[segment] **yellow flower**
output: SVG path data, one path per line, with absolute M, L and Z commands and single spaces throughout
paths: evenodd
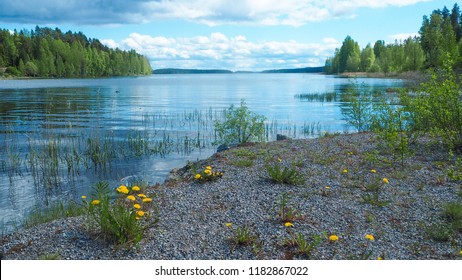
M 140 210 L 141 211 L 138 211 L 136 212 L 138 216 L 143 217 L 145 214 L 145 212 L 144 212 Z
M 136 199 L 135 197 L 136 196 L 131 195 L 127 196 L 127 199 L 133 201 L 137 200 Z
M 366 233 L 365 238 L 371 241 L 374 241 L 375 239 L 375 237 L 371 234 L 367 234 Z
M 383 178 L 383 181 L 385 184 L 389 184 L 389 182 L 387 178 Z
M 232 223 L 226 223 L 225 226 L 227 227 L 231 227 L 232 225 Z
M 206 169 L 207 170 L 212 170 L 212 167 L 211 166 L 207 166 Z
M 329 189 L 330 189 L 330 186 L 327 186 L 324 188 Z
M 201 177 L 201 175 L 200 174 L 196 174 L 195 177 L 195 179 L 200 179 Z
M 294 227 L 294 226 L 291 222 L 287 222 L 283 225 L 285 225 L 285 227 Z
M 141 198 L 146 198 L 146 195 L 144 194 L 138 194 L 137 196 Z
M 344 168 L 343 173 L 348 173 L 348 171 L 349 170 L 345 169 Z
M 129 192 L 128 188 L 124 185 L 119 186 L 117 189 L 116 188 L 117 192 L 125 194 L 128 194 Z
M 330 235 L 329 237 L 329 241 L 333 241 L 334 242 L 339 240 L 339 237 L 336 235 Z
M 137 220 L 141 219 L 137 216 L 134 218 Z
M 132 191 L 140 191 L 140 188 L 137 186 L 133 186 L 132 189 Z
M 100 200 L 94 200 L 90 203 L 93 205 L 97 205 L 100 204 Z
M 136 209 L 140 209 L 141 208 L 140 204 L 134 204 L 134 208 Z
M 277 161 L 282 162 L 282 159 L 280 158 L 277 159 L 279 160 Z
M 84 196 L 81 196 L 82 199 L 86 199 L 87 197 L 83 195 Z
M 211 170 L 207 169 L 203 171 L 205 172 L 203 173 L 207 174 L 211 174 L 212 173 Z
M 377 171 L 374 169 L 371 170 L 372 173 L 376 173 Z
M 461 255 L 462 257 L 462 249 L 459 253 L 459 255 Z
M 141 200 L 145 203 L 153 202 L 152 201 L 152 199 L 150 198 L 146 198 L 148 197 L 142 199 L 144 200 Z
M 377 260 L 382 260 L 384 259 L 380 256 L 378 256 Z

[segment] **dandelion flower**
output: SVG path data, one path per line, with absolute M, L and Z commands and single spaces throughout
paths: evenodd
M 125 194 L 128 194 L 129 192 L 128 188 L 124 185 L 119 186 L 117 189 L 116 188 L 117 192 Z
M 196 174 L 195 177 L 195 179 L 201 179 L 201 174 Z
M 141 207 L 141 205 L 139 204 L 135 204 L 133 205 L 135 209 L 140 209 Z
M 377 171 L 374 169 L 371 170 L 372 173 L 376 173 Z
M 329 189 L 330 189 L 330 186 L 327 186 L 324 188 Z
M 86 199 L 87 197 L 83 195 L 84 196 L 81 196 L 82 199 Z
M 209 175 L 213 172 L 211 170 L 207 169 L 203 171 L 205 172 L 204 173 Z
M 374 241 L 375 239 L 375 237 L 371 234 L 367 234 L 366 233 L 365 238 L 371 241 Z
M 100 204 L 100 200 L 94 200 L 90 203 L 93 205 L 97 205 Z
M 145 212 L 140 210 L 141 211 L 138 211 L 136 212 L 138 216 L 143 217 L 145 214 Z
M 132 189 L 132 191 L 140 191 L 140 188 L 137 186 L 133 186 Z
M 291 222 L 287 222 L 283 225 L 285 225 L 285 227 L 294 227 L 294 226 Z
M 344 168 L 343 173 L 348 173 L 348 171 L 349 170 L 345 169 Z
M 330 235 L 329 237 L 329 241 L 330 241 L 334 242 L 339 240 L 339 237 L 336 235 Z
M 282 162 L 282 159 L 280 158 L 277 159 L 279 160 L 277 161 Z
M 137 216 L 134 218 L 137 220 L 141 219 Z
M 383 181 L 385 184 L 389 184 L 389 182 L 387 178 L 383 178 Z
M 226 223 L 225 226 L 227 227 L 231 227 L 232 225 L 232 223 Z
M 384 259 L 380 256 L 376 259 L 378 260 L 382 260 Z
M 136 200 L 135 196 L 131 195 L 127 196 L 127 199 L 131 201 L 135 201 Z
M 462 249 L 459 253 L 459 255 L 461 255 L 462 257 Z
M 146 198 L 148 197 L 142 199 L 144 200 L 141 200 L 145 203 L 147 203 L 152 202 L 152 198 Z
M 138 194 L 137 196 L 141 198 L 146 198 L 146 195 L 144 194 Z
M 212 167 L 211 166 L 207 166 L 206 169 L 207 170 L 212 170 Z

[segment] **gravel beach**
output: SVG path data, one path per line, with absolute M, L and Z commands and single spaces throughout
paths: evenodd
M 430 232 L 441 230 L 446 221 L 442 213 L 448 203 L 462 204 L 462 189 L 460 181 L 451 180 L 446 174 L 450 164 L 447 151 L 438 142 L 421 139 L 411 146 L 413 154 L 405 157 L 404 164 L 383 152 L 372 133 L 359 133 L 302 140 L 288 140 L 265 143 L 249 144 L 217 153 L 208 159 L 192 163 L 180 169 L 173 170 L 164 184 L 151 187 L 147 192 L 154 196 L 160 211 L 160 221 L 148 231 L 136 247 L 120 247 L 110 244 L 85 229 L 84 217 L 61 219 L 3 236 L 1 241 L 2 259 L 38 259 L 53 256 L 62 259 L 160 259 L 177 260 L 184 259 L 205 260 L 240 259 L 461 259 L 462 232 L 455 230 L 444 240 L 435 240 Z M 300 182 L 296 185 L 273 182 L 267 171 L 267 165 L 285 167 L 296 172 Z M 195 172 L 204 170 L 206 166 L 211 166 L 213 171 L 223 172 L 223 177 L 213 182 L 200 182 L 194 179 Z M 283 194 L 294 213 L 289 225 L 280 215 L 281 200 Z M 239 245 L 232 241 L 238 229 L 249 229 L 249 244 Z M 307 250 L 299 249 L 302 238 L 309 245 Z M 334 234 L 339 240 L 329 240 Z M 373 236 L 373 240 L 367 239 L 366 235 Z

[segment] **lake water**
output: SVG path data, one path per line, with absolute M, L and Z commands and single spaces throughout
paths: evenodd
M 5 230 L 15 221 L 21 221 L 33 206 L 44 207 L 57 200 L 80 200 L 80 195 L 87 194 L 91 185 L 100 180 L 108 180 L 114 188 L 122 181 L 132 178 L 142 179 L 151 184 L 163 181 L 170 170 L 192 161 L 210 156 L 216 149 L 213 122 L 221 116 L 222 110 L 233 104 L 238 105 L 243 98 L 251 111 L 264 115 L 267 119 L 269 141 L 273 140 L 277 132 L 294 137 L 313 137 L 322 131 L 339 132 L 353 129 L 347 127 L 341 113 L 342 101 L 337 98 L 324 100 L 318 99 L 307 100 L 295 97 L 301 94 L 343 93 L 352 84 L 350 80 L 333 76 L 309 74 L 209 74 L 205 75 L 154 75 L 146 77 L 127 78 L 42 80 L 0 80 L 0 219 Z M 403 81 L 391 79 L 364 79 L 358 77 L 357 82 L 365 84 L 370 90 L 379 91 L 403 86 Z

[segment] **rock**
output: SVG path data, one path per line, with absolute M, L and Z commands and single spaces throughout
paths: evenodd
M 286 140 L 289 138 L 285 135 L 279 134 L 277 134 L 276 139 L 278 141 Z
M 235 147 L 237 147 L 237 144 L 223 144 L 217 147 L 217 152 L 221 152 L 229 149 Z

